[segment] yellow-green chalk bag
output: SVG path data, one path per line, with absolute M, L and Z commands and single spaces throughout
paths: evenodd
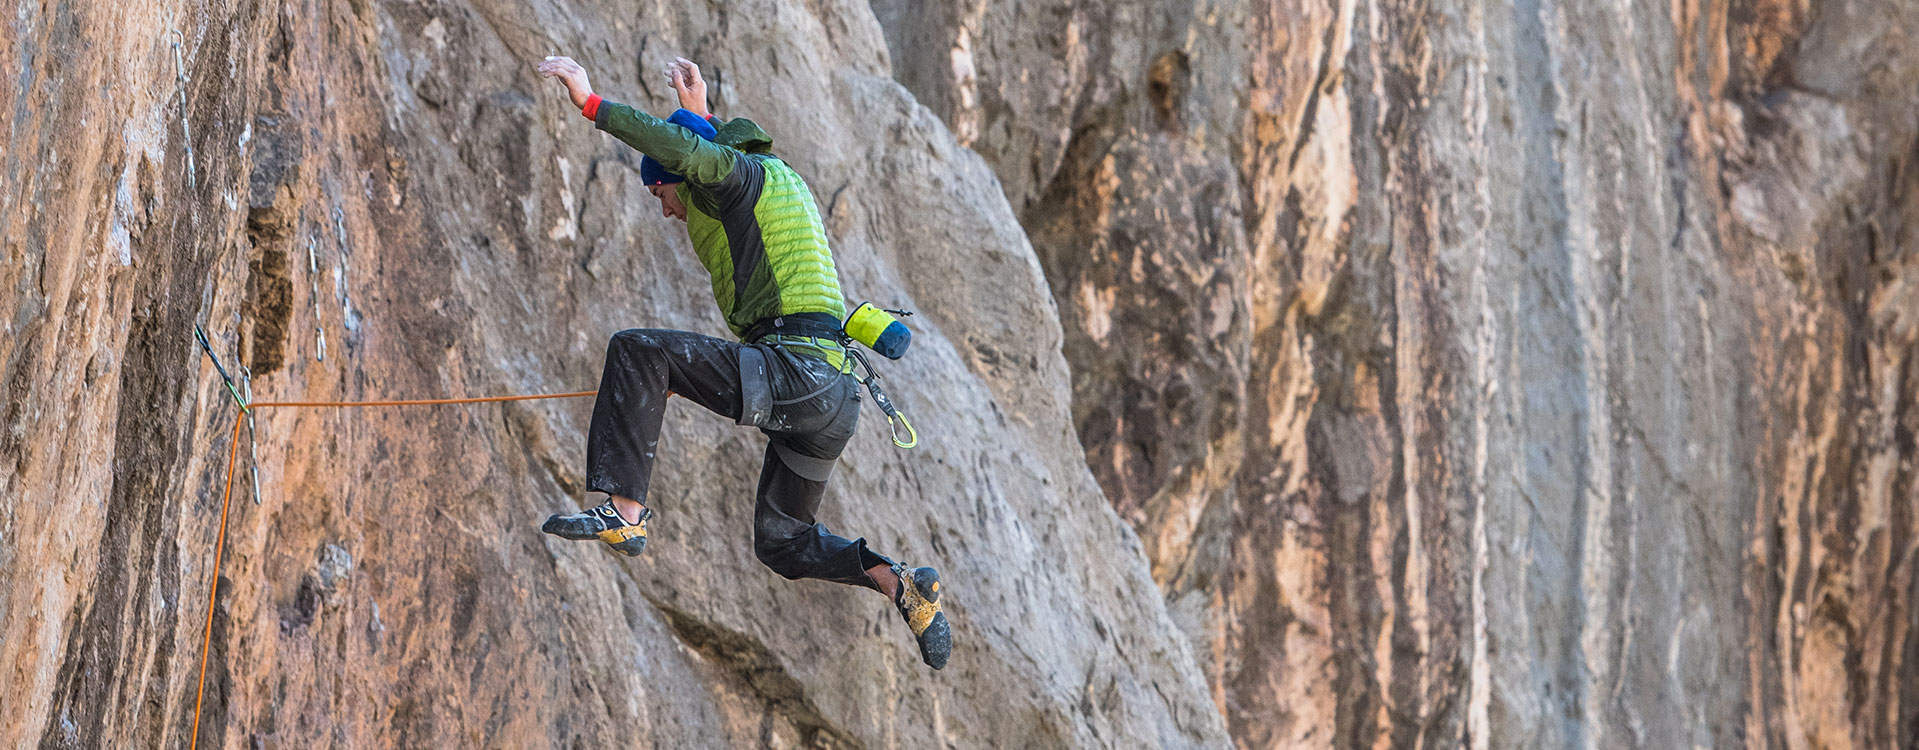
M 910 346 L 911 334 L 908 328 L 887 311 L 874 306 L 869 302 L 862 302 L 843 323 L 843 330 L 848 336 L 890 359 L 900 359 Z

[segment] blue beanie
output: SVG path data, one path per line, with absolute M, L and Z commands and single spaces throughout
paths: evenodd
M 641 163 L 641 173 L 643 182 L 646 186 L 676 184 L 684 180 L 683 176 L 669 171 L 659 162 L 648 156 L 643 156 Z M 678 109 L 666 121 L 681 126 L 711 142 L 717 135 L 717 130 L 711 123 L 688 110 Z

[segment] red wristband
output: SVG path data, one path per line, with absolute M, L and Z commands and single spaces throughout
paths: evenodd
M 590 120 L 597 120 L 597 111 L 603 99 L 598 95 L 594 94 L 589 96 L 588 100 L 582 109 L 583 116 Z

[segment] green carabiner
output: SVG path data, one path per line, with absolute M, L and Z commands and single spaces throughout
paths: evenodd
M 916 432 L 904 415 L 896 411 L 888 415 L 889 425 L 889 431 L 893 443 L 898 447 L 904 449 L 910 449 L 916 446 L 918 441 Z M 908 439 L 905 443 L 900 440 L 894 421 L 894 416 L 898 416 L 898 424 L 904 426 L 907 432 Z

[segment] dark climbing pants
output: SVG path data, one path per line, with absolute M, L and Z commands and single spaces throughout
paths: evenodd
M 830 471 L 856 426 L 859 407 L 856 382 L 822 360 L 775 346 L 742 344 L 684 331 L 636 328 L 617 333 L 610 342 L 588 437 L 587 488 L 645 503 L 669 393 L 677 394 L 715 413 L 761 429 L 769 438 L 757 490 L 753 544 L 759 560 L 787 579 L 812 578 L 875 588 L 865 569 L 893 561 L 867 550 L 864 540 L 838 537 L 816 521 Z

